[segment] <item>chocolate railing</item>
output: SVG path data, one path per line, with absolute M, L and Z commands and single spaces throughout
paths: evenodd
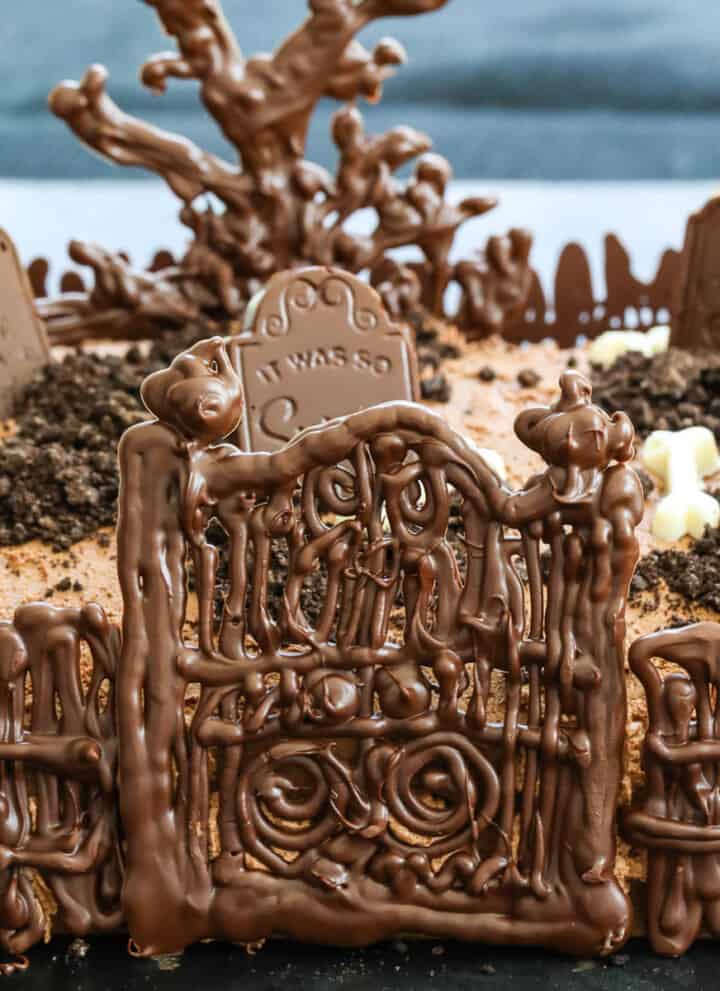
M 61 717 L 42 722 L 52 753 L 67 748 L 67 732 L 98 769 L 78 788 L 68 763 L 42 764 L 44 777 L 70 792 L 54 803 L 43 836 L 70 852 L 57 854 L 60 873 L 77 861 L 83 885 L 84 916 L 65 912 L 60 921 L 71 932 L 97 928 L 95 881 L 101 869 L 118 872 L 113 832 L 92 846 L 96 822 L 109 830 L 117 807 L 123 820 L 123 912 L 138 954 L 178 950 L 195 939 L 224 938 L 251 944 L 279 931 L 298 939 L 359 944 L 407 931 L 486 941 L 540 944 L 575 953 L 610 953 L 627 938 L 630 920 L 628 901 L 614 877 L 615 814 L 626 731 L 623 634 L 624 597 L 637 553 L 633 531 L 643 501 L 637 480 L 626 466 L 608 463 L 630 455 L 630 422 L 588 406 L 588 385 L 572 372 L 563 377 L 563 399 L 550 410 L 529 411 L 517 431 L 534 447 L 548 417 L 584 438 L 578 418 L 592 422 L 593 451 L 603 452 L 588 470 L 588 452 L 562 443 L 551 474 L 517 495 L 504 488 L 475 451 L 437 415 L 413 404 L 385 404 L 305 432 L 276 454 L 248 454 L 200 438 L 188 417 L 240 407 L 240 393 L 220 340 L 202 343 L 153 376 L 142 394 L 158 417 L 128 431 L 120 445 L 121 487 L 117 547 L 124 611 L 119 656 L 116 638 L 91 607 L 79 614 L 41 605 L 34 609 L 32 632 L 22 610 L 8 630 L 18 657 L 35 657 L 36 642 L 70 644 L 61 685 Z M 45 707 L 54 696 L 43 680 L 58 670 L 59 655 L 39 652 L 32 671 L 32 705 Z M 77 688 L 78 638 L 89 640 L 95 663 L 90 690 Z M 26 848 L 26 862 L 64 905 L 61 886 L 38 850 Z M 205 530 L 214 517 L 229 542 L 221 597 L 217 550 Z M 111 685 L 118 735 L 117 779 L 111 702 L 98 710 L 98 681 Z M 199 622 L 186 625 L 188 569 L 193 568 Z M 25 833 L 6 835 L 7 864 L 23 850 Z M 6 759 L 2 798 L 24 764 Z M 213 405 L 187 405 L 183 390 L 214 395 Z M 6 722 L 9 743 L 24 741 L 25 729 Z M 551 563 L 546 587 L 539 560 L 547 546 Z M 117 910 L 117 885 L 99 887 Z M 35 935 L 43 917 L 38 901 L 25 894 L 36 915 Z M 74 710 L 63 703 L 63 684 L 75 692 Z M 612 517 L 599 519 L 599 507 L 612 504 Z
M 648 726 L 643 748 L 644 783 L 634 791 L 632 807 L 624 814 L 624 833 L 634 845 L 647 850 L 647 923 L 649 936 L 656 951 L 673 957 L 684 953 L 703 932 L 720 937 L 720 813 L 717 790 L 720 779 L 720 711 L 717 704 L 720 681 L 720 623 L 705 622 L 646 635 L 633 642 L 629 655 L 631 668 L 644 687 L 647 700 Z
M 79 936 L 118 928 L 123 920 L 120 898 L 124 862 L 119 839 L 116 785 L 116 740 L 113 685 L 119 652 L 119 631 L 110 626 L 100 606 L 87 606 L 81 610 L 36 603 L 19 607 L 12 623 L 0 623 L 0 927 L 0 945 L 11 954 L 21 954 L 44 935 L 50 924 Z M 0 964 L 7 973 L 18 964 Z M 57 913 L 51 923 L 50 911 Z
M 578 336 L 592 338 L 606 330 L 624 327 L 647 329 L 656 324 L 669 322 L 674 301 L 675 288 L 680 268 L 680 254 L 669 249 L 663 254 L 654 278 L 646 284 L 632 274 L 629 254 L 616 235 L 607 234 L 604 246 L 604 272 L 605 294 L 597 300 L 593 289 L 589 260 L 583 247 L 575 243 L 568 244 L 562 250 L 554 276 L 552 303 L 546 296 L 536 275 L 523 316 L 512 326 L 504 330 L 503 335 L 510 342 L 537 341 L 551 336 L 562 347 L 573 347 Z
M 562 347 L 573 347 L 579 337 L 593 338 L 607 329 L 626 327 L 647 329 L 659 323 L 669 323 L 675 303 L 676 287 L 680 272 L 680 253 L 670 249 L 664 252 L 654 278 L 646 283 L 633 276 L 628 252 L 616 235 L 607 234 L 604 244 L 604 292 L 596 299 L 587 252 L 581 245 L 571 242 L 562 249 L 552 281 L 553 293 L 546 294 L 537 273 L 518 264 L 509 275 L 470 261 L 457 263 L 446 286 L 455 282 L 460 293 L 460 304 L 455 312 L 445 314 L 446 318 L 456 323 L 470 341 L 498 332 L 511 343 L 552 338 Z M 373 279 L 391 313 L 397 317 L 406 315 L 421 297 L 432 310 L 436 281 L 423 275 L 426 266 L 420 265 L 417 273 L 396 265 L 385 287 L 382 272 L 373 273 Z M 88 298 L 93 287 L 78 269 L 69 269 L 60 275 L 59 305 L 65 292 L 73 307 L 77 308 L 77 293 Z M 46 259 L 38 258 L 30 263 L 27 270 L 36 298 L 47 297 L 49 268 Z M 153 274 L 173 267 L 176 263 L 169 251 L 161 250 L 156 253 L 147 270 Z M 417 286 L 408 291 L 416 300 L 403 298 L 403 274 L 422 277 Z M 92 319 L 88 319 L 85 334 L 92 336 Z

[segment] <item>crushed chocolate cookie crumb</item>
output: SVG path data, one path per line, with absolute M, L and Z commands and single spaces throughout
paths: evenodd
M 456 345 L 449 343 L 441 343 L 438 349 L 439 356 L 443 360 L 451 360 L 459 358 L 461 353 L 459 349 Z
M 680 596 L 687 602 L 720 613 L 720 528 L 706 530 L 704 537 L 695 541 L 686 549 L 671 548 L 663 550 L 654 550 L 640 560 L 630 586 L 630 602 L 650 590 L 656 590 L 662 581 L 671 592 Z M 689 622 L 686 617 L 681 623 Z
M 619 357 L 609 369 L 593 366 L 592 377 L 594 401 L 611 413 L 623 409 L 630 417 L 641 440 L 655 429 L 677 430 L 688 426 L 705 425 L 720 439 L 720 354 L 693 354 L 676 349 L 648 358 L 636 352 L 630 352 Z
M 417 359 L 419 367 L 422 372 L 425 368 L 429 367 L 435 370 L 439 367 L 440 362 L 438 352 L 435 350 L 427 348 L 419 348 L 417 351 Z
M 437 340 L 438 336 L 438 328 L 423 322 L 421 322 L 415 326 L 415 332 L 416 342 L 418 345 L 425 344 L 429 344 Z
M 69 354 L 61 361 L 48 364 L 19 397 L 15 408 L 16 432 L 0 445 L 0 545 L 15 545 L 38 538 L 62 550 L 103 526 L 115 523 L 118 482 L 116 446 L 124 430 L 146 417 L 139 395 L 139 386 L 148 374 L 167 365 L 177 352 L 208 333 L 205 325 L 191 325 L 181 332 L 170 334 L 154 342 L 146 355 L 138 348 L 132 348 L 123 356 L 78 351 Z
M 442 373 L 438 373 L 429 378 L 422 379 L 420 384 L 422 399 L 431 400 L 438 402 L 447 403 L 451 396 L 451 388 L 446 376 Z
M 532 388 L 538 385 L 541 381 L 541 377 L 539 373 L 532 369 L 521 369 L 517 375 L 517 380 L 521 387 L 526 388 Z
M 478 372 L 478 377 L 481 381 L 489 383 L 495 380 L 497 376 L 496 371 L 490 366 L 483 366 Z

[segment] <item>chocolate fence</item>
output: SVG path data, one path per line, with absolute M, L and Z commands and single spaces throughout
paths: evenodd
M 705 622 L 647 635 L 635 641 L 629 655 L 631 668 L 642 684 L 647 698 L 649 723 L 643 749 L 644 786 L 634 794 L 633 808 L 624 816 L 624 830 L 629 840 L 647 851 L 647 924 L 649 936 L 656 951 L 671 956 L 682 955 L 702 932 L 717 938 L 720 934 L 720 810 L 717 791 L 720 756 L 720 711 L 718 707 L 718 686 L 720 682 L 720 624 Z
M 19 607 L 12 623 L 0 623 L 0 868 L 2 875 L 0 902 L 0 943 L 9 953 L 20 954 L 51 930 L 56 912 L 64 931 L 81 934 L 116 929 L 124 923 L 120 902 L 124 859 L 119 838 L 116 781 L 117 737 L 115 729 L 114 688 L 120 649 L 119 631 L 112 628 L 99 605 L 90 605 L 80 610 L 36 603 Z M 10 973 L 18 964 L 0 964 L 0 972 Z
M 525 231 L 515 229 L 506 236 L 493 236 L 476 259 L 459 261 L 447 269 L 438 293 L 437 280 L 426 263 L 403 265 L 388 259 L 371 271 L 371 282 L 379 292 L 390 315 L 397 319 L 410 319 L 425 310 L 457 324 L 469 341 L 497 332 L 512 344 L 553 338 L 562 347 L 573 347 L 580 336 L 592 338 L 608 329 L 624 327 L 647 329 L 659 323 L 668 323 L 676 305 L 682 254 L 670 248 L 664 252 L 653 280 L 646 283 L 634 276 L 629 253 L 617 236 L 609 233 L 604 240 L 604 287 L 599 293 L 594 289 L 588 255 L 582 246 L 572 241 L 563 247 L 552 280 L 552 293 L 546 292 L 529 262 L 532 237 Z M 176 303 L 172 280 L 178 265 L 168 251 L 157 251 L 144 274 L 130 269 L 127 255 L 118 256 L 114 263 L 115 278 L 130 285 L 119 304 L 105 298 L 98 288 L 107 286 L 105 273 L 110 257 L 106 252 L 73 243 L 71 253 L 82 263 L 94 267 L 94 286 L 76 269 L 68 269 L 59 276 L 60 295 L 49 296 L 48 261 L 38 257 L 27 268 L 40 313 L 47 322 L 49 337 L 54 343 L 72 343 L 98 335 L 113 336 L 113 305 L 119 306 L 117 331 L 124 336 L 128 329 L 124 318 L 119 315 L 128 298 L 137 298 L 136 308 L 164 316 L 165 326 L 191 319 L 194 315 Z M 135 325 L 138 336 L 151 336 L 158 331 L 153 321 L 139 318 Z M 454 284 L 459 300 L 451 310 L 446 303 L 446 289 Z
M 629 936 L 630 905 L 613 873 L 625 727 L 624 616 L 627 587 L 639 552 L 633 531 L 642 514 L 642 492 L 631 468 L 633 430 L 625 414 L 608 415 L 591 404 L 589 384 L 575 372 L 565 372 L 556 406 L 526 411 L 515 422 L 519 438 L 543 456 L 548 468 L 517 493 L 503 486 L 473 447 L 436 415 L 411 403 L 389 403 L 307 430 L 276 453 L 247 453 L 218 441 L 235 430 L 243 412 L 242 391 L 221 338 L 198 344 L 144 382 L 143 399 L 156 418 L 129 429 L 122 441 L 117 561 L 123 600 L 122 629 L 110 627 L 97 605 L 78 611 L 26 605 L 1 629 L 3 738 L 1 943 L 20 953 L 50 927 L 80 935 L 125 924 L 137 954 L 165 953 L 210 936 L 252 944 L 275 932 L 311 941 L 361 945 L 399 932 L 540 945 L 580 954 L 611 953 Z M 207 537 L 211 519 L 225 531 L 225 594 L 219 598 L 219 550 Z

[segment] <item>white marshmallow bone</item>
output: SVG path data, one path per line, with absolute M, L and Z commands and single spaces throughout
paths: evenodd
M 645 332 L 630 330 L 610 330 L 601 334 L 591 342 L 588 351 L 590 362 L 606 368 L 611 366 L 619 356 L 630 351 L 638 352 L 648 357 L 666 351 L 669 345 L 670 327 L 665 325 L 658 325 Z
M 663 540 L 674 541 L 688 534 L 696 538 L 701 537 L 706 526 L 716 527 L 720 521 L 720 506 L 715 498 L 704 491 L 703 479 L 720 469 L 720 458 L 714 435 L 710 429 L 699 425 L 678 431 L 657 430 L 650 434 L 641 450 L 641 458 L 646 467 L 662 480 L 666 494 L 659 502 L 652 525 L 653 534 Z

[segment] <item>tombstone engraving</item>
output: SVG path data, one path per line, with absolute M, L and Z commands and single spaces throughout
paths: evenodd
M 246 416 L 240 428 L 239 444 L 247 450 L 277 450 L 302 429 L 380 402 L 418 399 L 416 359 L 408 328 L 392 323 L 377 293 L 370 286 L 343 270 L 319 267 L 279 272 L 268 283 L 265 291 L 249 307 L 246 330 L 230 341 L 230 353 L 235 367 L 242 380 L 246 398 Z
M 44 326 L 34 310 L 33 295 L 27 276 L 21 264 L 13 241 L 4 230 L 0 227 L 0 417 L 8 416 L 12 412 L 13 401 L 19 390 L 31 380 L 36 371 L 48 361 L 49 353 Z
M 709 200 L 705 207 L 689 217 L 681 259 L 680 272 L 672 321 L 671 345 L 689 350 L 720 349 L 720 195 Z

